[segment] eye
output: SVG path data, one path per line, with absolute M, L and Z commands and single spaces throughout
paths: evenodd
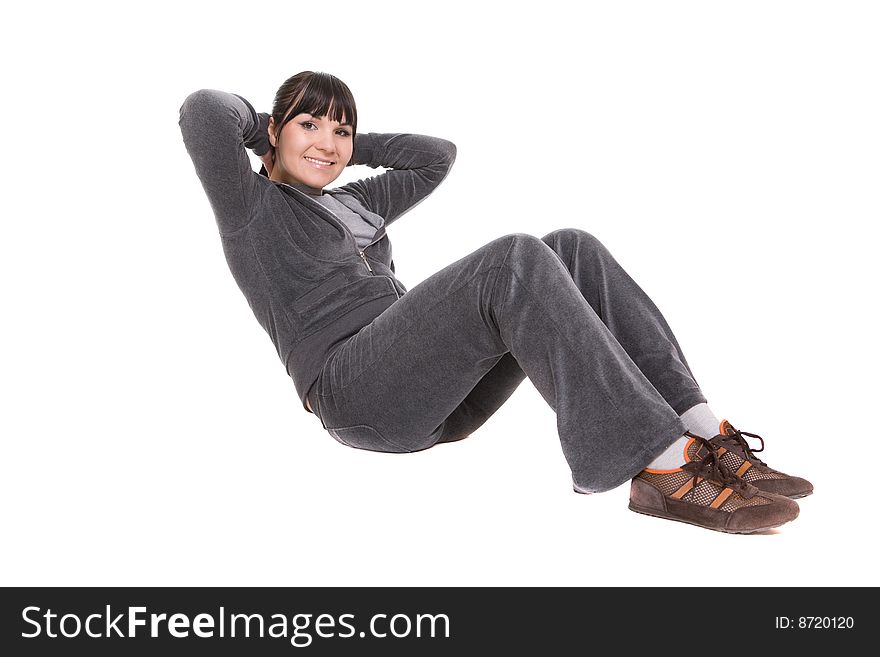
M 313 121 L 306 120 L 299 123 L 307 130 L 311 129 L 308 126 L 318 129 L 316 125 Z M 351 137 L 351 132 L 346 129 L 338 129 L 337 133 L 344 137 Z

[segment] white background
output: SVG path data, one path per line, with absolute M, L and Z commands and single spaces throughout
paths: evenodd
M 876 560 L 877 239 L 880 126 L 878 11 L 872 2 L 444 2 L 229 3 L 213 1 L 134 6 L 124 3 L 34 3 L 3 9 L 5 156 L 2 161 L 2 442 L 0 582 L 5 585 L 880 585 Z M 403 456 L 342 447 L 302 408 L 282 365 L 228 271 L 209 204 L 182 143 L 177 114 L 186 95 L 202 87 L 240 93 L 265 112 L 283 80 L 304 69 L 331 72 L 349 84 L 358 102 L 360 132 L 417 132 L 451 139 L 458 147 L 457 163 L 437 192 L 390 229 L 398 277 L 409 287 L 498 236 L 576 226 L 597 236 L 665 312 L 715 413 L 766 439 L 768 464 L 815 482 L 797 520 L 767 535 L 737 537 L 628 512 L 628 485 L 598 496 L 575 495 L 559 444 L 554 415 L 528 380 L 485 426 L 465 441 Z M 336 185 L 377 172 L 353 166 Z

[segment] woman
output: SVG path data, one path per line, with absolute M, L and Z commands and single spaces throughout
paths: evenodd
M 230 269 L 260 323 L 269 334 L 304 405 L 340 443 L 359 449 L 404 453 L 463 439 L 476 430 L 504 403 L 527 375 L 556 414 L 559 437 L 577 493 L 605 492 L 631 479 L 631 510 L 729 532 L 749 533 L 774 527 L 797 517 L 798 505 L 791 499 L 811 493 L 810 482 L 772 470 L 755 456 L 743 433 L 713 416 L 677 342 L 659 310 L 595 237 L 577 228 L 560 229 L 540 238 L 521 233 L 502 236 L 443 269 L 408 291 L 396 277 L 387 227 L 427 197 L 447 176 L 456 156 L 456 146 L 447 140 L 415 134 L 357 133 L 356 105 L 348 86 L 330 74 L 306 71 L 289 78 L 277 91 L 271 115 L 258 112 L 241 96 L 203 88 L 187 97 L 180 109 L 180 126 L 186 147 L 212 207 Z M 331 189 L 326 188 L 349 164 L 389 168 L 383 174 Z M 245 148 L 253 149 L 265 164 L 259 175 L 252 169 Z

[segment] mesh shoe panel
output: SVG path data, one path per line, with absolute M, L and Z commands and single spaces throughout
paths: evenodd
M 766 471 L 762 472 L 756 467 L 751 467 L 743 476 L 744 479 L 750 482 L 758 480 L 775 479 L 783 479 L 787 478 L 787 475 L 774 471 Z
M 712 482 L 704 481 L 693 489 L 690 501 L 701 506 L 709 506 L 724 488 Z
M 661 491 L 662 495 L 670 495 L 676 491 L 689 480 L 693 478 L 693 475 L 684 471 L 666 474 L 649 473 L 643 471 L 637 477 L 643 479 Z
M 756 495 L 750 499 L 746 499 L 734 492 L 719 508 L 722 511 L 728 512 L 740 508 L 767 504 L 771 501 L 766 498 Z

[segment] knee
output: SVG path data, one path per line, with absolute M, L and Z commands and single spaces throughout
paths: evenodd
M 592 234 L 581 229 L 575 228 L 564 228 L 553 231 L 541 239 L 546 243 L 551 244 L 559 244 L 565 246 L 573 245 L 591 251 L 599 251 L 605 249 L 601 241 Z
M 567 261 L 571 261 L 572 255 L 576 254 L 581 257 L 585 256 L 588 261 L 597 260 L 607 260 L 611 254 L 602 242 L 592 234 L 577 228 L 563 228 L 552 232 L 542 238 L 545 243 Z
M 518 263 L 527 262 L 532 263 L 544 260 L 558 261 L 558 254 L 543 240 L 533 235 L 525 233 L 512 233 L 500 239 L 507 249 L 507 262 L 513 261 Z

